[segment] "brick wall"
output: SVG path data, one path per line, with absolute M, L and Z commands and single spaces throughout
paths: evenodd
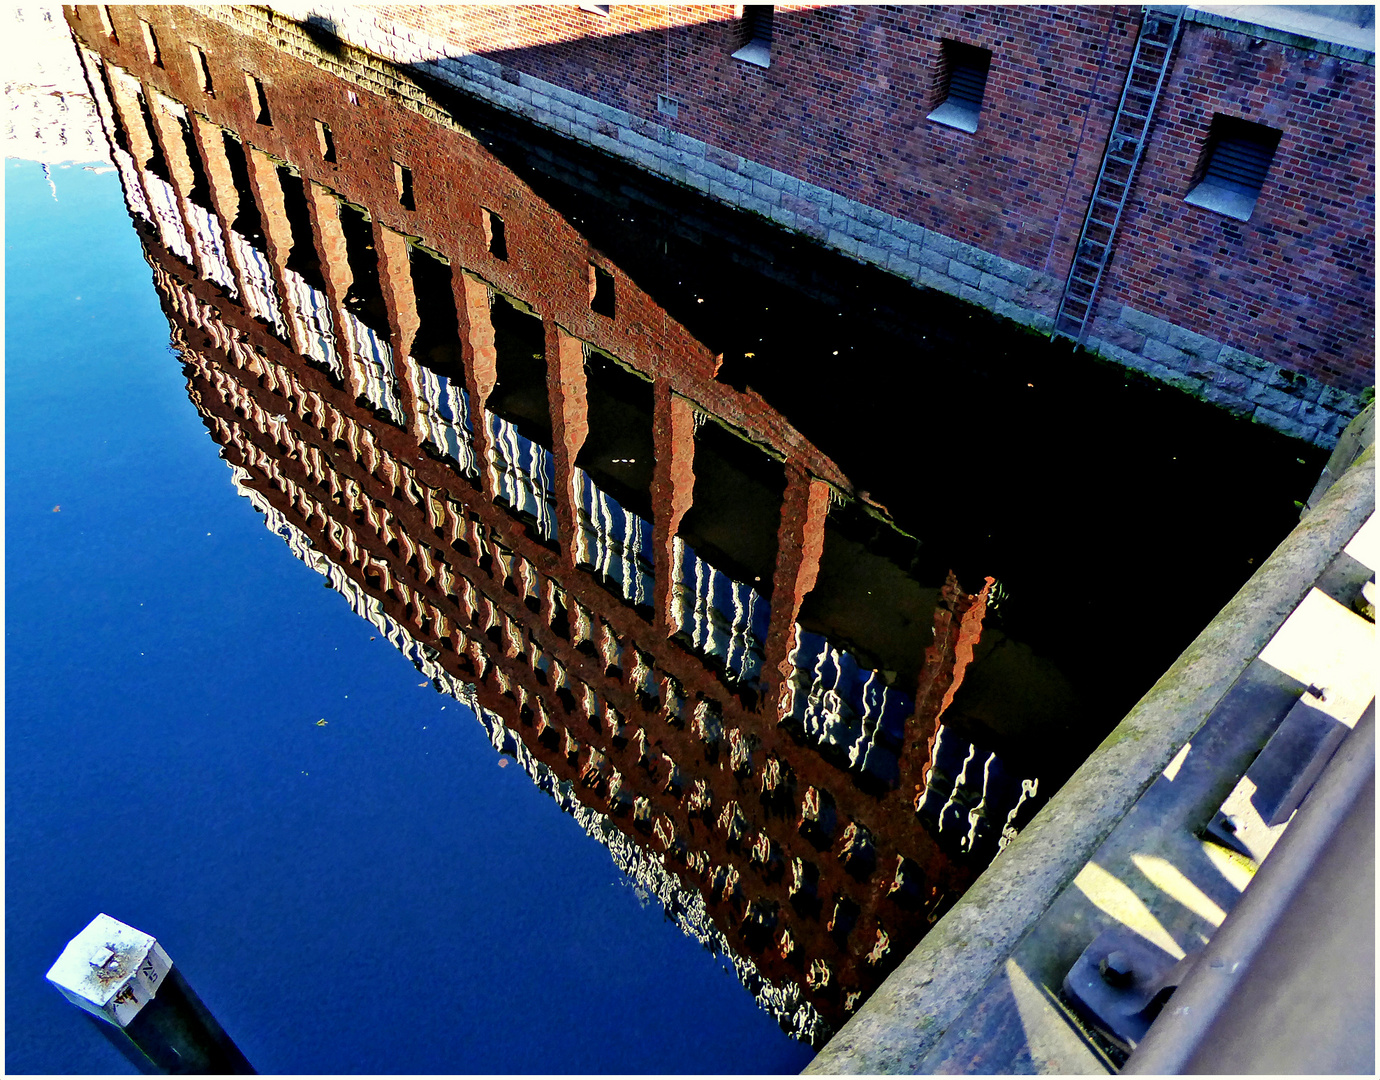
M 206 14 L 270 37 L 311 25 L 536 122 L 926 287 L 945 291 L 1038 332 L 1050 331 L 1134 43 L 1139 16 L 1133 8 L 777 8 L 770 68 L 731 58 L 744 30 L 728 6 L 688 8 L 613 5 L 607 18 L 572 7 L 454 7 L 403 5 L 374 9 L 296 2 L 267 9 L 210 7 Z M 1318 445 L 1331 446 L 1359 405 L 1359 390 L 1373 382 L 1373 57 L 1273 33 L 1187 24 L 1085 346 L 1106 359 Z M 1182 202 L 1216 112 L 1253 119 L 1287 131 L 1254 219 L 1242 224 Z M 978 131 L 972 135 L 929 121 L 938 53 L 945 38 L 988 48 L 994 55 Z M 668 92 L 681 103 L 675 119 L 657 112 L 657 95 Z

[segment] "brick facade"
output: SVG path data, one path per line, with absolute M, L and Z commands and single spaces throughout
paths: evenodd
M 732 59 L 746 32 L 733 8 L 612 6 L 607 17 L 571 7 L 386 7 L 369 11 L 295 2 L 277 9 L 522 115 L 918 283 L 965 299 L 1041 332 L 1050 330 L 1140 24 L 1138 8 L 777 7 L 769 68 Z M 1235 24 L 1231 29 L 1188 21 L 1085 346 L 1106 358 L 1296 436 L 1328 447 L 1359 406 L 1358 392 L 1373 382 L 1373 56 Z M 1183 202 L 1215 113 L 1253 119 L 1286 132 L 1253 220 L 1243 224 Z M 936 104 L 937 59 L 944 39 L 992 50 L 992 64 L 978 130 L 972 135 L 925 119 Z M 679 102 L 675 119 L 657 110 L 663 93 Z

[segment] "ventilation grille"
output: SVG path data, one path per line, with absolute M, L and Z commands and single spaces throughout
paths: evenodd
M 1225 131 L 1218 137 L 1210 152 L 1203 176 L 1204 181 L 1232 187 L 1247 193 L 1258 195 L 1261 190 L 1279 139 L 1279 133 L 1261 127 L 1259 132 L 1241 130 Z

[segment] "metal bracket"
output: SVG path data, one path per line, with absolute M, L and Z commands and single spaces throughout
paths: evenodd
M 1084 950 L 1063 980 L 1063 991 L 1081 1019 L 1110 1043 L 1128 1053 L 1137 1045 L 1199 954 L 1193 953 L 1179 960 L 1122 925 L 1104 931 Z

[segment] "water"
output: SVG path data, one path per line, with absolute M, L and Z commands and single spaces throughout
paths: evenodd
M 368 172 L 328 174 L 277 108 L 290 163 L 258 173 L 256 197 L 239 142 L 194 117 L 180 148 L 175 111 L 113 70 L 136 53 L 89 67 L 98 96 L 123 86 L 115 143 L 155 212 L 130 226 L 114 174 L 59 169 L 55 203 L 35 165 L 10 163 L 9 1067 L 115 1069 L 122 1063 L 39 978 L 64 941 L 99 909 L 156 934 L 258 1067 L 278 1071 L 767 1071 L 800 1069 L 811 1053 L 776 1027 L 819 1041 L 851 1013 L 1232 593 L 1293 522 L 1324 455 L 824 251 L 453 96 L 406 89 L 428 114 L 453 116 L 422 133 L 447 171 L 476 179 L 439 191 L 415 161 L 416 217 L 403 221 Z M 244 38 L 281 93 L 343 102 L 339 79 Z M 327 192 L 310 210 L 299 175 L 361 193 L 369 216 L 424 235 L 388 254 L 363 212 Z M 400 348 L 383 287 L 392 258 L 417 298 L 412 357 Z M 279 295 L 256 198 L 281 191 Z M 320 216 L 340 215 L 344 262 L 326 266 Z M 349 108 L 330 117 L 342 154 L 367 135 Z M 593 258 L 588 302 L 560 274 Z M 192 272 L 185 213 L 216 283 Z M 352 275 L 333 316 L 325 274 Z M 384 120 L 410 131 L 418 118 L 393 101 Z M 487 249 L 450 230 L 483 219 Z M 394 424 L 414 406 L 423 448 Z
M 7 904 L 7 1072 L 130 1072 L 129 1066 L 42 977 L 66 941 L 101 910 L 157 936 L 257 1069 L 278 1072 L 798 1072 L 812 1052 L 783 1034 L 717 959 L 674 928 L 614 868 L 608 853 L 514 767 L 502 768 L 480 727 L 460 704 L 423 685 L 414 667 L 292 555 L 234 488 L 194 410 L 114 174 L 55 169 L 56 203 L 36 162 L 6 163 L 7 261 Z

